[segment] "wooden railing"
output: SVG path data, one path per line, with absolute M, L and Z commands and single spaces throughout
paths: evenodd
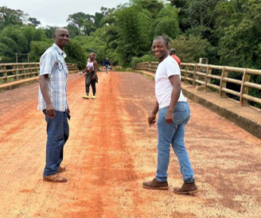
M 0 64 L 0 84 L 5 83 L 12 82 L 10 81 L 15 81 L 27 78 L 34 77 L 39 75 L 39 63 L 32 63 L 28 62 L 30 63 L 10 63 Z M 73 73 L 78 72 L 77 64 L 69 63 L 67 63 L 67 66 L 70 73 Z
M 192 85 L 198 89 L 196 90 L 203 90 L 207 92 L 213 92 L 218 93 L 220 97 L 233 97 L 233 99 L 238 100 L 241 106 L 247 106 L 249 101 L 256 103 L 261 106 L 261 96 L 255 97 L 249 94 L 249 89 L 261 90 L 261 85 L 256 82 L 250 82 L 252 76 L 261 76 L 261 70 L 251 69 L 245 68 L 241 68 L 222 66 L 191 63 L 182 63 L 181 70 L 181 77 L 184 82 Z M 145 63 L 140 63 L 136 65 L 136 70 L 142 70 L 149 71 L 155 73 L 158 64 L 157 62 Z M 231 76 L 237 74 L 237 76 Z

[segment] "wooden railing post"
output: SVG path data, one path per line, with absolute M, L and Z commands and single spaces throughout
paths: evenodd
M 193 80 L 193 86 L 196 87 L 197 74 L 196 73 L 198 69 L 198 65 L 196 64 L 194 67 Z
M 188 72 L 187 74 L 188 69 L 188 65 L 187 63 L 184 71 L 184 80 L 185 84 L 189 84 L 188 83 L 187 77 L 188 79 Z
M 248 94 L 248 89 L 250 89 L 246 86 L 244 86 L 245 81 L 246 82 L 249 82 L 250 80 L 250 76 L 251 75 L 247 74 L 247 69 L 245 69 L 243 75 L 241 86 L 240 93 L 240 106 L 248 106 L 249 104 L 248 105 L 248 100 L 243 98 L 244 93 L 245 94 Z
M 13 65 L 13 69 L 16 69 L 15 74 L 14 80 L 18 80 L 19 79 L 18 72 L 18 64 L 17 63 Z M 13 72 L 14 72 L 14 71 L 13 70 Z
M 4 66 L 4 72 L 3 76 L 4 74 L 4 79 L 3 80 L 5 84 L 7 81 L 7 71 L 5 63 Z
M 33 69 L 34 75 L 37 76 L 39 75 L 39 64 L 35 64 L 35 63 L 31 66 Z
M 39 75 L 40 67 L 39 63 L 34 63 L 33 68 L 37 68 L 33 70 L 35 70 L 35 75 L 38 76 Z
M 26 71 L 24 67 L 24 64 L 22 64 L 21 67 L 22 74 L 23 74 L 22 78 L 26 78 L 26 74 L 25 76 Z
M 228 70 L 227 72 L 226 67 L 224 67 L 222 71 L 220 82 L 220 85 L 219 94 L 221 98 L 227 98 L 227 97 L 226 93 L 222 91 L 222 88 L 226 88 L 226 86 L 227 82 L 223 80 L 223 78 L 227 78 L 228 74 Z
M 207 92 L 209 91 L 209 87 L 208 89 L 207 84 L 210 84 L 211 82 L 211 78 L 207 76 L 212 74 L 212 70 L 208 64 L 208 66 L 206 72 L 205 83 L 204 87 L 204 91 Z

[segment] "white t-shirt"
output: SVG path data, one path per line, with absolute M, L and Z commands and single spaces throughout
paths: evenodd
M 173 87 L 169 79 L 170 76 L 175 75 L 179 75 L 179 78 L 181 78 L 180 73 L 180 69 L 176 61 L 170 56 L 168 56 L 158 65 L 155 77 L 155 92 L 157 100 L 159 104 L 159 108 L 163 108 L 169 106 L 170 104 L 171 99 L 171 95 Z M 187 102 L 187 100 L 184 96 L 181 90 L 178 102 Z
M 86 66 L 88 70 L 90 69 L 94 70 L 94 63 L 92 62 L 87 62 L 87 65 Z

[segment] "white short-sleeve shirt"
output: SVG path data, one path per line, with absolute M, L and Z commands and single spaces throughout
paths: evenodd
M 158 65 L 155 77 L 155 92 L 157 100 L 159 104 L 159 108 L 163 108 L 169 106 L 170 104 L 171 99 L 171 95 L 173 87 L 169 79 L 170 76 L 175 75 L 179 75 L 179 78 L 181 78 L 180 69 L 177 63 L 171 56 L 168 56 Z M 187 98 L 185 98 L 181 90 L 178 102 L 187 102 Z

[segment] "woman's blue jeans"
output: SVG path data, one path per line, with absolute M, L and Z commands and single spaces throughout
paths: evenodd
M 45 119 L 47 123 L 47 133 L 46 154 L 46 167 L 45 165 L 43 176 L 47 176 L 55 174 L 58 172 L 58 169 L 63 159 L 63 149 L 65 144 L 68 139 L 69 135 L 69 127 L 67 117 L 67 112 L 65 112 L 55 111 L 55 117 L 51 118 L 46 115 L 46 111 L 44 109 Z
M 191 166 L 190 162 L 185 146 L 184 142 L 185 126 L 188 122 L 190 117 L 190 110 L 189 106 L 187 102 L 178 102 L 174 110 L 174 120 L 172 124 L 167 124 L 165 121 L 165 115 L 168 109 L 168 107 L 163 108 L 159 109 L 159 113 L 157 125 L 158 129 L 158 158 L 156 178 L 157 180 L 162 182 L 167 180 L 167 172 L 169 163 L 170 153 L 170 146 L 171 144 L 175 153 L 178 158 L 181 173 L 185 182 L 189 183 L 194 181 L 194 173 Z

